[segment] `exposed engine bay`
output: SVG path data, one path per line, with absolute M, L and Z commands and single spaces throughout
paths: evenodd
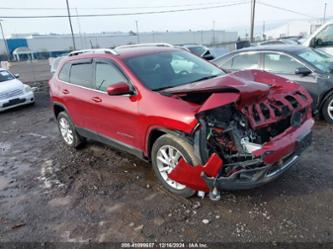
M 222 175 L 227 177 L 236 172 L 242 169 L 248 169 L 263 166 L 262 160 L 256 160 L 254 155 L 251 153 L 262 148 L 263 144 L 267 142 L 272 138 L 277 136 L 282 133 L 291 126 L 291 114 L 286 113 L 286 117 L 278 122 L 272 125 L 256 129 L 252 128 L 246 116 L 241 112 L 236 109 L 236 105 L 230 104 L 206 112 L 200 119 L 200 123 L 205 131 L 201 130 L 199 136 L 203 136 L 200 142 L 201 146 L 200 151 L 201 152 L 200 156 L 205 163 L 211 154 L 215 153 L 220 156 L 224 163 Z M 303 123 L 305 117 L 306 116 L 301 117 Z

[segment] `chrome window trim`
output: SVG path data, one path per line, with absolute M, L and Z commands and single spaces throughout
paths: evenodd
M 86 87 L 76 84 L 75 84 L 61 80 L 59 77 L 59 75 L 62 69 L 66 63 L 72 64 L 72 61 L 75 61 L 75 58 L 74 60 L 70 60 L 64 63 L 56 76 L 56 79 L 62 83 L 72 86 L 75 86 L 83 89 L 90 90 L 100 93 L 102 93 L 108 96 L 107 92 L 98 90 L 99 89 Z M 137 90 L 133 84 L 128 76 L 116 65 L 116 66 L 124 75 L 128 80 L 128 82 L 127 83 L 131 85 L 134 90 L 133 93 L 133 95 L 118 95 L 121 96 L 133 96 L 137 95 Z M 115 65 L 115 62 L 111 59 L 107 58 L 103 58 L 97 57 L 98 58 L 91 57 L 92 61 L 91 64 L 94 65 L 96 61 L 94 60 L 97 59 L 103 59 L 108 60 Z M 95 68 L 93 68 L 93 73 L 95 76 Z M 71 69 L 71 64 L 70 66 L 70 71 Z M 77 60 L 79 60 L 78 58 Z
M 260 51 L 247 51 L 236 53 L 229 58 L 225 63 L 232 59 L 236 56 L 247 54 L 261 54 L 272 53 L 277 54 L 284 55 L 290 58 L 295 60 L 303 66 L 310 70 L 312 75 L 314 72 L 315 74 L 314 70 L 311 69 L 300 60 L 299 59 L 284 52 L 271 50 L 262 50 Z M 264 68 L 264 60 L 262 60 L 262 65 L 260 65 L 258 64 L 260 70 L 262 70 L 266 71 Z M 280 72 L 279 73 L 271 71 L 267 71 L 267 72 L 271 72 L 277 74 L 283 74 L 294 75 L 296 74 L 291 74 Z M 229 70 L 233 70 L 232 68 Z M 220 66 L 223 67 L 223 65 Z M 237 68 L 236 70 L 238 70 Z

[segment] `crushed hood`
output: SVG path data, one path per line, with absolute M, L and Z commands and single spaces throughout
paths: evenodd
M 247 116 L 253 128 L 268 126 L 296 112 L 301 111 L 310 106 L 312 99 L 305 89 L 296 83 L 286 79 L 267 72 L 256 70 L 247 70 L 215 78 L 164 90 L 166 93 L 177 95 L 183 99 L 190 102 L 194 102 L 200 105 L 196 114 L 210 110 L 232 103 L 236 103 L 237 109 Z
M 238 92 L 242 94 L 242 98 L 251 96 L 262 97 L 267 95 L 269 91 L 272 86 L 262 83 L 255 81 L 255 75 L 252 74 L 260 73 L 260 71 L 250 70 L 252 71 L 246 71 L 225 75 L 211 79 L 207 80 L 201 81 L 194 83 L 167 89 L 163 91 L 174 94 L 188 93 L 209 92 Z

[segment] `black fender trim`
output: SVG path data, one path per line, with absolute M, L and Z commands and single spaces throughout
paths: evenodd
M 68 110 L 65 106 L 65 105 L 59 102 L 54 102 L 56 101 L 51 102 L 52 104 L 52 109 L 54 113 L 55 116 L 55 108 L 54 110 L 55 106 L 58 106 L 64 109 L 69 116 L 69 114 Z
M 321 115 L 321 110 L 324 104 L 327 100 L 329 98 L 332 96 L 333 96 L 333 88 L 329 90 L 328 90 L 321 99 L 318 110 Z
M 146 158 L 149 160 L 151 160 L 151 149 L 153 145 L 152 141 L 151 143 L 151 138 L 152 134 L 154 131 L 158 131 L 165 134 L 169 134 L 180 137 L 184 139 L 191 144 L 193 144 L 193 141 L 189 139 L 190 138 L 186 136 L 185 133 L 182 132 L 177 130 L 172 130 L 165 128 L 164 128 L 160 127 L 162 128 L 157 128 L 151 129 L 147 137 L 146 142 L 146 153 L 147 151 Z

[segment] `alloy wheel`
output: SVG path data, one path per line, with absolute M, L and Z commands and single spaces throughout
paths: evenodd
M 166 183 L 171 187 L 177 190 L 182 190 L 186 188 L 186 186 L 176 182 L 168 177 L 168 175 L 175 167 L 181 158 L 184 158 L 180 151 L 174 147 L 169 145 L 163 145 L 158 151 L 156 160 L 158 169 L 160 174 Z
M 63 138 L 67 144 L 72 145 L 74 141 L 73 130 L 72 130 L 70 125 L 67 119 L 64 118 L 60 118 L 59 121 L 59 126 L 61 134 Z
M 328 114 L 332 121 L 333 119 L 333 99 L 329 102 L 328 107 Z

